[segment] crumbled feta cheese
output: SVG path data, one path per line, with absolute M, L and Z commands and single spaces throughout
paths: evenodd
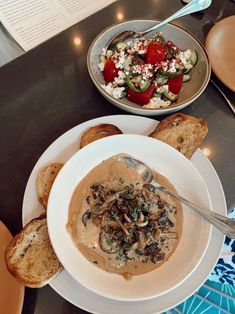
M 139 55 L 140 54 L 145 54 L 147 50 L 147 45 L 148 47 L 149 40 L 138 40 L 140 41 L 136 41 L 131 45 L 130 45 L 129 49 L 126 51 L 130 54 L 135 54 L 137 51 Z
M 138 64 L 134 65 L 133 65 L 131 70 L 133 70 L 131 71 L 135 74 L 141 74 L 142 69 L 140 65 Z
M 104 70 L 105 63 L 104 62 L 100 62 L 98 65 L 99 68 L 102 73 Z
M 106 56 L 106 54 L 107 48 L 102 48 L 102 52 L 101 55 Z
M 146 51 L 146 49 L 141 49 L 143 50 L 139 50 L 138 53 L 138 54 L 142 55 L 140 54 L 146 54 L 147 49 Z
M 157 86 L 157 87 L 156 91 L 159 92 L 164 88 L 165 92 L 168 92 L 169 90 L 169 85 L 165 84 L 166 85 Z
M 104 84 L 100 86 L 107 92 L 107 93 L 117 99 L 120 99 L 122 97 L 122 93 L 125 89 L 125 87 L 112 86 L 114 85 L 112 83 L 108 83 L 107 85 Z
M 120 71 L 118 72 L 118 76 L 114 78 L 114 82 L 118 85 L 122 85 L 125 84 L 125 80 L 126 76 L 124 72 Z
M 188 49 L 184 51 L 180 51 L 177 55 L 176 58 L 178 58 L 181 62 L 185 68 L 190 69 L 193 67 L 192 63 L 189 61 L 191 56 L 192 51 L 189 49 Z
M 136 74 L 141 74 L 144 79 L 145 79 L 149 78 L 153 76 L 152 69 L 153 69 L 153 65 L 149 64 L 136 64 L 138 65 L 133 65 L 132 68 L 132 72 Z
M 163 100 L 159 97 L 153 97 L 151 98 L 149 103 L 143 106 L 145 108 L 155 109 L 164 108 L 168 107 L 171 103 L 171 101 L 167 100 L 168 101 Z
M 160 67 L 162 68 L 164 72 L 175 73 L 177 71 L 176 68 L 176 60 L 174 59 L 171 60 L 163 61 L 160 63 Z
M 167 72 L 168 68 L 168 62 L 164 61 L 163 60 L 160 64 L 160 65 L 164 72 Z
M 107 50 L 106 54 L 106 58 L 109 59 L 110 59 L 113 54 L 113 51 L 111 50 Z
M 114 60 L 116 68 L 118 68 L 122 69 L 124 67 L 123 63 L 124 65 L 125 59 L 125 53 L 126 52 L 122 51 L 121 52 L 114 56 Z
M 169 61 L 169 68 L 168 69 L 169 73 L 175 73 L 177 71 L 176 68 L 176 60 L 174 59 L 172 59 L 170 63 Z

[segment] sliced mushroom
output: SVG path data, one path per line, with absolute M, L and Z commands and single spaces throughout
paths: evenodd
M 172 223 L 171 227 L 174 227 L 176 223 L 176 219 L 174 215 L 175 214 L 173 214 L 170 212 L 168 212 L 168 218 L 171 223 Z
M 92 212 L 91 213 L 91 217 L 92 221 L 97 227 L 101 227 L 102 221 L 102 215 L 98 215 Z
M 137 224 L 136 222 L 137 226 L 142 228 L 146 226 L 147 226 L 148 222 L 148 220 L 145 221 L 141 223 L 137 222 Z
M 143 250 L 144 249 L 146 245 L 148 240 L 146 238 L 144 233 L 143 232 L 139 232 L 139 237 L 138 246 L 140 250 Z
M 176 219 L 174 211 L 176 210 L 174 208 L 172 213 L 172 208 L 168 207 L 170 206 L 165 206 L 165 207 L 167 214 L 168 218 L 172 225 L 171 227 L 174 227 L 176 223 Z
M 140 223 L 142 223 L 143 222 L 145 217 L 142 212 L 139 212 L 138 221 Z
M 165 254 L 163 253 L 158 253 L 152 256 L 151 257 L 151 262 L 156 263 L 161 261 L 165 258 Z
M 101 248 L 104 252 L 109 254 L 113 254 L 117 253 L 118 249 L 118 245 L 117 243 L 109 234 L 102 230 L 99 235 L 99 243 Z
M 155 187 L 151 184 L 146 183 L 146 184 L 143 185 L 143 188 L 147 189 L 149 192 L 155 192 Z
M 87 226 L 87 223 L 91 216 L 90 210 L 89 212 L 88 210 L 83 214 L 82 219 L 82 221 L 85 227 Z
M 153 238 L 154 236 L 155 240 L 159 240 L 161 235 L 161 231 L 159 229 L 155 229 L 153 233 Z
M 158 223 L 161 225 L 165 225 L 168 221 L 168 219 L 167 212 L 163 212 L 165 213 L 162 213 L 158 219 Z
M 130 235 L 129 232 L 126 228 L 123 224 L 121 224 L 123 223 L 118 220 L 116 220 L 119 225 L 125 234 L 128 236 Z
M 99 205 L 96 205 L 91 209 L 95 214 L 100 215 L 101 214 L 107 209 L 106 204 L 101 205 L 97 204 Z
M 143 227 L 147 226 L 148 222 L 148 218 L 147 220 L 141 211 L 139 214 L 139 215 L 137 223 L 136 223 L 138 227 Z
M 145 246 L 144 251 L 144 255 L 151 256 L 153 256 L 160 252 L 160 248 L 159 248 L 157 243 L 152 243 L 150 244 Z
M 95 191 L 97 191 L 104 188 L 100 183 L 95 183 L 91 185 L 90 188 Z
M 165 205 L 165 202 L 164 201 L 160 199 L 157 204 L 159 209 L 163 209 Z
M 142 190 L 142 194 L 145 200 L 152 200 L 154 197 L 154 193 L 149 191 L 150 190 L 144 189 Z
M 123 215 L 126 222 L 129 223 L 131 222 L 131 220 L 125 212 L 124 215 Z
M 133 200 L 134 199 L 134 195 L 130 192 L 132 191 L 127 190 L 125 191 L 120 193 L 119 196 L 124 199 L 127 200 Z
M 104 227 L 109 225 L 112 226 L 114 222 L 111 218 L 110 214 L 107 210 L 103 213 L 101 221 L 101 228 L 105 228 Z
M 138 246 L 137 242 L 139 241 L 139 233 L 137 232 L 133 232 L 128 238 L 128 242 L 132 247 L 133 248 L 134 248 L 135 243 L 137 247 Z
M 86 201 L 88 205 L 90 204 L 90 200 L 91 196 L 89 194 L 86 198 Z

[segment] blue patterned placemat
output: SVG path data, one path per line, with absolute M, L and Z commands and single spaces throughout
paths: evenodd
M 226 236 L 224 245 L 221 252 L 221 256 L 218 261 L 214 269 L 210 275 L 207 280 L 198 290 L 195 294 L 179 305 L 173 309 L 172 309 L 164 313 L 170 314 L 174 313 L 193 314 L 235 314 L 235 241 L 227 237 Z M 229 218 L 235 218 L 235 209 L 229 214 Z

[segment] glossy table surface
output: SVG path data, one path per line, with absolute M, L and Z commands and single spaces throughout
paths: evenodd
M 182 7 L 184 3 L 179 0 L 120 0 L 84 20 L 51 39 L 0 68 L 0 167 L 1 171 L 0 182 L 0 218 L 15 235 L 22 227 L 22 203 L 25 187 L 33 166 L 44 151 L 54 140 L 66 131 L 80 123 L 96 117 L 125 113 L 110 104 L 99 94 L 89 77 L 86 65 L 86 57 L 89 46 L 96 35 L 105 28 L 112 24 L 130 19 L 141 18 L 158 19 L 162 20 Z M 205 151 L 218 174 L 224 189 L 228 210 L 235 206 L 234 186 L 235 182 L 235 117 L 222 95 L 211 82 L 203 94 L 192 104 L 181 112 L 204 118 L 208 121 L 209 132 L 201 148 Z M 205 11 L 184 17 L 174 22 L 192 33 L 203 43 L 209 30 L 218 20 L 231 15 L 235 15 L 235 2 L 227 0 L 214 0 L 211 6 Z M 57 294 L 50 286 L 39 289 L 26 289 L 23 313 L 84 313 L 86 312 L 72 305 Z M 223 91 L 234 106 L 235 104 L 235 94 L 226 87 L 212 75 L 215 82 Z M 76 38 L 80 38 L 81 42 L 78 46 Z M 157 116 L 158 121 L 164 118 Z

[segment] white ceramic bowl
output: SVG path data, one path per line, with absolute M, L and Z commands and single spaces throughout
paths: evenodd
M 106 29 L 95 38 L 88 51 L 87 61 L 88 71 L 93 82 L 101 94 L 110 102 L 119 108 L 131 113 L 148 116 L 153 116 L 172 113 L 181 110 L 190 104 L 199 97 L 206 87 L 209 81 L 211 72 L 211 67 L 209 59 L 203 46 L 195 37 L 185 30 L 173 24 L 167 24 L 145 37 L 151 37 L 157 32 L 161 31 L 164 37 L 169 40 L 172 40 L 180 49 L 185 50 L 187 49 L 196 50 L 198 54 L 198 61 L 195 67 L 191 71 L 192 77 L 190 81 L 186 83 L 184 83 L 177 102 L 173 103 L 168 107 L 163 109 L 150 109 L 144 108 L 129 101 L 125 98 L 121 99 L 116 99 L 108 94 L 101 86 L 104 82 L 103 76 L 98 67 L 99 62 L 99 57 L 102 51 L 102 48 L 106 46 L 110 39 L 123 30 L 129 29 L 138 31 L 146 29 L 160 22 L 155 20 L 133 20 L 123 23 L 117 24 Z
M 152 272 L 133 277 L 131 281 L 124 280 L 122 276 L 106 272 L 89 262 L 76 247 L 66 229 L 66 225 L 68 218 L 68 209 L 72 194 L 76 186 L 89 171 L 104 160 L 118 153 L 126 153 L 145 162 L 170 180 L 176 188 L 179 194 L 201 206 L 210 209 L 211 205 L 207 189 L 199 173 L 190 161 L 176 150 L 168 145 L 152 138 L 140 135 L 130 135 L 124 134 L 101 139 L 86 146 L 71 157 L 61 170 L 54 183 L 50 194 L 47 213 L 49 235 L 55 252 L 63 265 L 73 278 L 92 291 L 103 296 L 113 299 L 127 301 L 146 300 L 161 295 L 175 288 L 186 279 L 198 266 L 206 251 L 211 232 L 211 226 L 200 217 L 189 209 L 183 209 L 184 218 L 182 235 L 176 250 L 169 260 Z

